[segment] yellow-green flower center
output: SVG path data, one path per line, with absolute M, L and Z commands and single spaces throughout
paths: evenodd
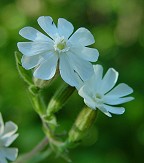
M 103 98 L 101 94 L 97 93 L 96 94 L 93 98 L 93 100 L 97 103 L 95 104 L 101 105 L 103 102 Z
M 60 50 L 61 50 L 65 49 L 66 45 L 66 42 L 63 40 L 57 44 L 57 48 Z
M 102 99 L 102 96 L 101 95 L 97 93 L 95 97 L 98 99 Z
M 59 53 L 68 51 L 69 49 L 69 48 L 67 44 L 67 40 L 62 36 L 63 37 L 58 36 L 58 38 L 57 36 L 54 42 L 54 50 Z

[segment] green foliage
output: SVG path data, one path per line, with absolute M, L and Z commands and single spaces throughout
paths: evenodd
M 40 30 L 35 19 L 42 15 L 51 15 L 56 21 L 58 17 L 63 17 L 71 21 L 76 28 L 83 26 L 89 29 L 94 34 L 96 42 L 93 46 L 98 49 L 100 53 L 99 62 L 103 64 L 105 70 L 109 67 L 113 67 L 120 72 L 119 82 L 123 82 L 129 84 L 134 90 L 134 94 L 135 100 L 125 105 L 127 111 L 121 116 L 112 115 L 113 117 L 109 118 L 100 113 L 95 125 L 95 131 L 92 132 L 96 137 L 91 136 L 90 139 L 94 139 L 97 141 L 93 146 L 82 146 L 77 149 L 71 150 L 69 154 L 74 163 L 103 163 L 107 162 L 116 163 L 129 163 L 142 162 L 143 158 L 144 144 L 144 123 L 143 119 L 144 115 L 144 85 L 144 77 L 143 73 L 144 57 L 144 18 L 143 12 L 144 0 L 114 0 L 110 1 L 104 0 L 48 0 L 14 0 L 10 1 L 0 1 L 0 84 L 0 111 L 3 115 L 5 120 L 11 120 L 18 124 L 20 135 L 14 146 L 18 146 L 20 150 L 20 153 L 26 152 L 31 149 L 42 139 L 43 133 L 40 120 L 33 110 L 31 103 L 28 99 L 28 95 L 23 81 L 18 74 L 15 62 L 14 51 L 17 51 L 16 43 L 19 41 L 25 41 L 18 35 L 18 31 L 25 26 L 32 26 Z M 64 129 L 70 129 L 78 113 L 80 112 L 83 105 L 82 99 L 75 92 L 72 97 L 59 113 L 57 122 L 62 125 L 58 127 L 60 133 Z M 61 80 L 58 79 L 51 87 L 47 89 L 48 93 L 46 96 L 47 103 L 61 83 Z M 64 163 L 65 161 L 60 158 L 59 159 L 52 157 L 44 159 L 43 163 L 51 162 L 49 163 Z M 29 83 L 33 82 L 28 78 L 26 78 Z M 86 142 L 83 142 L 83 145 L 90 144 Z M 92 144 L 95 142 L 91 140 Z

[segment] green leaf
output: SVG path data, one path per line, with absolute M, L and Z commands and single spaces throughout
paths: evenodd
M 17 69 L 19 73 L 19 74 L 24 81 L 29 85 L 35 85 L 33 83 L 32 76 L 29 71 L 25 70 L 22 66 L 21 61 L 21 54 L 19 52 L 15 52 L 15 57 Z

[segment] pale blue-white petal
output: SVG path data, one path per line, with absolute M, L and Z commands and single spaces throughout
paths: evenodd
M 77 75 L 77 78 L 78 84 L 75 86 L 78 91 L 81 87 L 82 87 L 84 83 L 82 79 Z
M 72 33 L 74 29 L 73 25 L 68 21 L 66 19 L 60 18 L 58 20 L 58 31 L 60 35 L 60 36 L 64 36 L 67 40 L 69 37 Z
M 67 55 L 68 54 L 62 54 L 60 55 L 60 59 L 59 66 L 60 74 L 63 80 L 67 83 L 72 86 L 78 86 L 79 84 L 78 80 L 78 76 L 74 71 L 71 65 L 71 61 L 70 63 Z
M 103 67 L 102 66 L 97 64 L 98 65 L 93 65 L 94 71 L 94 73 L 90 79 L 83 83 L 85 84 L 82 84 L 89 88 L 90 86 L 91 88 L 91 89 L 94 93 L 96 96 L 96 93 L 100 93 L 99 89 L 102 81 L 103 71 Z
M 93 65 L 94 71 L 94 73 L 95 79 L 94 79 L 97 86 L 98 87 L 99 87 L 102 81 L 103 73 L 103 67 L 101 65 L 97 64 L 98 65 Z
M 4 146 L 4 143 L 0 135 L 0 147 Z
M 108 69 L 108 70 L 103 79 L 101 83 L 100 88 L 101 93 L 105 94 L 106 93 L 112 89 L 116 83 L 118 78 L 118 72 L 112 68 Z
M 76 44 L 80 43 L 81 45 L 86 46 L 93 44 L 95 41 L 93 36 L 90 31 L 85 28 L 81 27 L 83 28 L 80 28 L 71 36 L 69 40 L 72 44 Z
M 38 65 L 43 61 L 43 59 L 41 55 L 27 56 L 25 56 L 23 55 L 21 60 L 22 64 L 23 67 L 28 70 L 33 68 Z
M 8 163 L 6 159 L 3 154 L 3 150 L 2 152 L 3 149 L 0 149 L 0 163 Z
M 38 21 L 38 23 L 43 30 L 52 38 L 54 39 L 56 34 L 58 34 L 58 30 L 54 22 L 53 23 L 53 19 L 49 16 L 42 16 L 40 17 L 39 17 L 37 21 Z
M 129 94 L 133 93 L 133 89 L 126 84 L 125 83 L 121 83 L 114 88 L 108 93 L 107 92 L 106 96 L 113 97 L 113 96 L 116 97 L 121 97 L 129 95 Z
M 109 117 L 113 117 L 112 116 L 109 112 L 104 106 L 105 105 L 100 105 L 96 107 L 106 115 Z
M 40 54 L 45 52 L 49 52 L 49 51 L 53 50 L 53 45 L 48 43 L 49 42 L 18 42 L 17 46 L 18 46 L 19 51 L 23 54 L 27 56 L 32 56 Z
M 9 136 L 5 136 L 2 138 L 3 144 L 6 148 L 7 147 L 11 145 L 15 140 L 18 136 L 20 134 L 16 134 Z
M 128 102 L 134 99 L 133 97 L 128 97 L 120 98 L 108 96 L 104 96 L 104 100 L 103 98 L 104 102 L 105 103 L 111 105 L 116 105 Z
M 119 114 L 117 115 L 122 114 L 125 112 L 125 108 L 121 107 L 117 107 L 105 105 L 103 105 L 106 110 L 114 114 Z
M 52 42 L 52 40 L 48 37 L 37 30 L 35 28 L 31 27 L 25 27 L 23 28 L 19 31 L 19 33 L 20 35 L 25 38 L 32 41 L 43 41 Z
M 80 45 L 75 45 L 73 46 L 72 44 L 72 48 L 71 46 L 70 51 L 76 55 L 77 56 L 78 56 L 83 59 L 91 62 L 94 62 L 98 60 L 99 53 L 97 49 L 85 47 Z
M 96 106 L 95 102 L 90 98 L 85 98 L 84 101 L 85 104 L 92 109 L 95 110 L 97 109 Z
M 80 58 L 72 53 L 71 52 L 67 52 L 69 60 L 69 62 L 71 62 L 72 67 L 75 71 L 77 74 L 78 72 L 78 74 L 83 81 L 85 81 L 89 79 L 94 73 L 93 65 L 89 62 Z
M 85 85 L 83 86 L 82 86 L 78 92 L 80 96 L 84 98 L 84 101 L 87 106 L 93 109 L 96 109 L 96 103 L 93 99 L 92 97 L 94 96 L 93 91 L 91 87 L 86 87 Z
M 34 74 L 33 74 L 35 78 L 41 79 L 44 80 L 48 80 L 52 78 L 55 74 L 57 66 L 58 56 L 54 54 L 49 58 L 49 59 L 40 64 L 38 68 L 34 71 Z
M 0 114 L 0 136 L 3 134 L 4 130 L 4 124 L 3 119 L 1 113 Z
M 3 137 L 8 137 L 12 135 L 18 130 L 18 126 L 14 123 L 10 121 L 8 122 L 6 122 L 5 125 L 3 135 Z
M 91 87 L 87 87 L 87 85 L 83 85 L 78 92 L 80 96 L 84 98 L 88 98 L 88 97 L 92 99 L 94 96 L 95 98 L 95 92 L 93 92 L 93 88 Z
M 0 151 L 2 154 L 2 158 L 6 158 L 11 161 L 15 161 L 18 155 L 18 149 L 16 148 L 2 148 L 2 150 Z M 0 163 L 1 163 L 1 162 L 0 161 Z M 3 163 L 3 162 L 2 161 L 2 163 Z M 5 162 L 4 161 L 4 163 L 5 163 Z

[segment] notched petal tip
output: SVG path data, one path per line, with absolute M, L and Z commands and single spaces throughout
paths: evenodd
M 40 16 L 37 20 L 38 22 L 43 19 L 46 18 L 51 19 L 53 21 L 52 17 L 48 16 Z
M 119 75 L 118 71 L 117 71 L 113 68 L 109 68 L 108 72 L 109 71 L 111 71 L 111 73 L 115 74 L 116 77 L 114 78 L 118 78 Z
M 11 135 L 15 133 L 18 129 L 18 126 L 13 122 L 11 121 L 9 121 L 5 123 L 5 127 L 4 131 L 5 137 L 7 135 Z

